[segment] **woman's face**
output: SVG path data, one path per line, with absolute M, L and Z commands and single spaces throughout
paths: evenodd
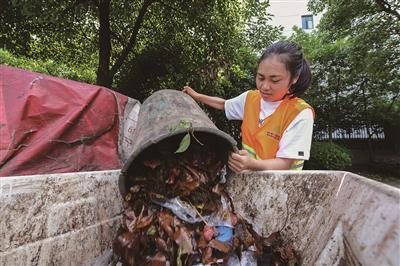
M 289 90 L 289 87 L 297 81 L 298 76 L 291 80 L 291 76 L 289 71 L 286 68 L 285 64 L 280 61 L 278 55 L 273 55 L 268 57 L 261 61 L 258 67 L 256 78 L 256 84 L 257 88 L 260 92 L 262 97 L 265 101 L 277 101 L 282 100 Z

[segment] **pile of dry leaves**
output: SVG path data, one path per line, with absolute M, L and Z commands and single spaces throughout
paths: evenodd
M 125 265 L 258 265 L 296 265 L 298 258 L 292 247 L 284 243 L 278 232 L 267 238 L 262 238 L 253 231 L 250 225 L 234 213 L 233 205 L 229 196 L 225 191 L 221 182 L 224 178 L 225 170 L 224 165 L 213 150 L 198 143 L 193 143 L 184 152 L 174 153 L 157 153 L 154 159 L 144 158 L 138 163 L 142 167 L 137 175 L 131 177 L 132 185 L 129 192 L 125 198 L 125 208 L 122 225 L 119 230 L 113 245 L 113 249 L 120 262 Z

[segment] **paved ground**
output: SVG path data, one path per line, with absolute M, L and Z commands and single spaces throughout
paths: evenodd
M 391 161 L 395 160 L 395 163 L 391 162 L 386 164 L 378 163 L 370 165 L 356 165 L 347 170 L 349 171 L 375 180 L 381 182 L 400 188 L 400 171 L 397 166 L 400 161 L 400 157 L 396 155 L 396 158 L 390 158 Z
M 354 172 L 354 173 L 367 177 L 386 184 L 400 188 L 400 177 L 388 174 L 387 175 L 381 174 L 372 173 L 364 172 Z

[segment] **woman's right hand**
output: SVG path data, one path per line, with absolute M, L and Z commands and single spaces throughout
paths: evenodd
M 183 87 L 182 91 L 190 96 L 196 101 L 214 108 L 218 110 L 224 110 L 224 106 L 225 100 L 221 98 L 217 97 L 210 96 L 200 93 L 197 92 L 190 87 L 188 86 L 184 86 L 184 89 Z
M 184 86 L 183 90 L 181 91 L 187 94 L 192 97 L 192 98 L 196 100 L 197 97 L 196 97 L 198 94 L 195 90 L 188 86 Z

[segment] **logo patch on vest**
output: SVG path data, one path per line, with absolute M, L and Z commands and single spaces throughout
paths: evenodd
M 280 135 L 277 134 L 273 132 L 268 132 L 267 130 L 266 135 L 274 139 L 279 141 L 280 139 Z
M 304 152 L 302 151 L 298 151 L 298 156 L 304 156 Z

